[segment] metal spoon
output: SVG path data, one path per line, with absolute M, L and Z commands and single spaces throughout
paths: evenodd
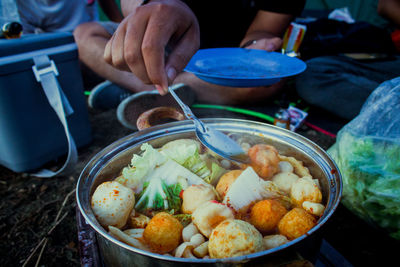
M 186 104 L 185 105 L 170 86 L 168 89 L 171 94 L 180 106 L 182 109 L 186 117 L 194 122 L 195 127 L 197 136 L 201 143 L 214 152 L 224 158 L 238 162 L 243 163 L 248 163 L 249 161 L 248 155 L 245 153 L 241 146 L 232 139 L 223 133 L 206 125 L 194 115 L 190 108 Z

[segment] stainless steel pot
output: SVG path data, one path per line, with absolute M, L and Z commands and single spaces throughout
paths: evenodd
M 241 137 L 254 144 L 261 142 L 274 145 L 282 155 L 292 156 L 303 161 L 314 177 L 319 179 L 326 206 L 325 210 L 317 225 L 306 234 L 282 246 L 273 249 L 238 257 L 223 259 L 193 259 L 175 258 L 140 250 L 125 244 L 112 237 L 96 220 L 91 208 L 90 201 L 92 195 L 97 186 L 103 182 L 117 177 L 122 169 L 129 164 L 133 153 L 139 153 L 141 144 L 147 142 L 156 147 L 160 146 L 169 141 L 181 138 L 195 138 L 194 128 L 191 121 L 180 121 L 152 127 L 132 134 L 117 141 L 104 149 L 90 160 L 82 172 L 77 185 L 77 202 L 80 210 L 86 221 L 95 230 L 101 254 L 107 266 L 175 266 L 179 265 L 192 266 L 211 264 L 216 266 L 240 264 L 254 266 L 260 264 L 264 266 L 272 266 L 293 256 L 294 251 L 301 247 L 306 250 L 312 250 L 311 245 L 318 248 L 318 244 L 309 242 L 318 235 L 320 229 L 332 215 L 339 203 L 342 190 L 342 182 L 340 174 L 336 165 L 323 149 L 307 139 L 293 132 L 267 124 L 245 120 L 231 119 L 203 119 L 205 123 L 235 137 Z

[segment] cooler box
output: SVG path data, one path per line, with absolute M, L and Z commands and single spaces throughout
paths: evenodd
M 57 81 L 74 112 L 66 117 L 71 134 L 78 148 L 91 142 L 91 132 L 85 96 L 83 92 L 83 84 L 78 59 L 77 47 L 71 33 L 47 33 L 47 34 L 31 35 L 22 36 L 21 38 L 8 40 L 0 39 L 0 164 L 16 172 L 32 171 L 42 167 L 46 163 L 66 154 L 68 150 L 67 138 L 62 124 L 54 111 L 51 107 L 41 85 L 36 79 L 32 67 L 34 63 L 33 58 L 42 55 L 47 55 L 53 62 L 55 68 L 58 72 Z

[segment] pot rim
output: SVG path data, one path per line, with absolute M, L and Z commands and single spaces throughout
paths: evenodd
M 325 165 L 320 168 L 330 166 L 329 172 L 325 172 L 328 176 L 331 191 L 334 187 L 335 196 L 331 196 L 330 190 L 328 201 L 323 215 L 319 219 L 316 225 L 305 234 L 283 245 L 270 249 L 246 255 L 228 258 L 216 259 L 203 259 L 181 258 L 159 254 L 142 250 L 126 244 L 111 236 L 96 220 L 90 206 L 90 200 L 84 205 L 84 197 L 89 197 L 90 186 L 86 193 L 82 187 L 85 185 L 85 178 L 91 176 L 95 177 L 105 164 L 117 155 L 135 145 L 159 138 L 166 135 L 171 135 L 180 133 L 195 132 L 194 126 L 190 120 L 177 121 L 151 127 L 128 135 L 117 140 L 104 148 L 99 152 L 86 164 L 79 177 L 76 188 L 76 198 L 79 210 L 87 223 L 99 234 L 111 242 L 132 252 L 153 258 L 172 262 L 191 263 L 241 263 L 264 256 L 276 253 L 294 245 L 300 242 L 321 228 L 333 214 L 338 206 L 342 195 L 342 180 L 340 172 L 336 164 L 328 153 L 312 141 L 294 132 L 272 125 L 260 122 L 248 120 L 227 118 L 201 118 L 203 122 L 212 125 L 220 130 L 224 130 L 224 126 L 231 126 L 228 130 L 250 128 L 256 132 L 265 132 L 266 129 L 278 133 L 281 138 L 285 137 L 297 141 L 317 154 Z

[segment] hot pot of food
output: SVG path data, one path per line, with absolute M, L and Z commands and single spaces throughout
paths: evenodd
M 333 160 L 317 145 L 296 133 L 264 123 L 235 119 L 214 118 L 202 120 L 208 125 L 227 134 L 238 142 L 250 156 L 250 163 L 242 164 L 227 161 L 210 152 L 197 141 L 192 121 L 178 121 L 155 126 L 136 132 L 113 143 L 94 156 L 81 173 L 77 186 L 77 203 L 84 218 L 96 233 L 99 249 L 106 266 L 166 266 L 211 264 L 217 266 L 227 265 L 272 266 L 282 264 L 299 251 L 313 256 L 319 249 L 321 227 L 329 220 L 339 203 L 342 190 L 341 176 Z

